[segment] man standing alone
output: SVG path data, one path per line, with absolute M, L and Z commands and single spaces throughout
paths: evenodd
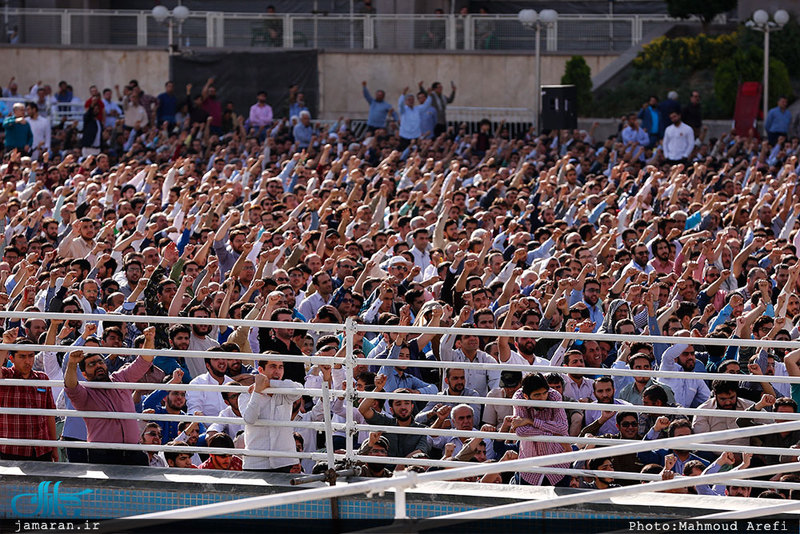
M 694 132 L 690 126 L 682 122 L 680 113 L 675 111 L 670 114 L 671 125 L 665 129 L 663 143 L 664 156 L 670 164 L 686 163 L 694 148 Z
M 768 135 L 768 141 L 771 146 L 775 145 L 781 135 L 786 136 L 791 122 L 791 112 L 787 109 L 788 101 L 786 97 L 781 96 L 778 100 L 777 106 L 769 110 L 765 122 L 765 129 Z

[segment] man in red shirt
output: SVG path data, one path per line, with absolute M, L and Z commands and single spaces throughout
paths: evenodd
M 102 97 L 96 85 L 92 85 L 89 90 L 90 90 L 90 97 L 85 101 L 84 106 L 87 110 L 95 105 L 99 107 L 99 113 L 96 117 L 101 122 L 99 123 L 104 124 L 105 116 L 105 106 L 103 102 Z
M 220 454 L 210 453 L 209 458 L 197 467 L 200 469 L 212 469 L 221 470 L 242 471 L 242 460 L 236 456 L 228 454 Z M 224 433 L 217 433 L 207 440 L 207 446 L 211 448 L 219 448 L 234 449 L 234 444 L 232 438 Z
M 45 440 L 56 440 L 55 416 L 44 416 L 0 414 L 0 437 L 12 439 Z M 5 408 L 50 409 L 56 408 L 50 387 L 22 386 L 6 386 L 0 381 L 0 406 Z M 48 376 L 44 373 L 33 370 L 35 352 L 31 351 L 15 350 L 13 351 L 0 351 L 0 379 L 48 380 Z M 0 445 L 0 459 L 13 460 L 58 461 L 58 451 L 56 447 L 16 445 Z M 17 338 L 18 329 L 14 328 L 3 333 L 2 340 L 4 344 L 34 345 L 34 341 L 24 338 Z M 8 356 L 13 364 L 10 368 L 5 366 Z

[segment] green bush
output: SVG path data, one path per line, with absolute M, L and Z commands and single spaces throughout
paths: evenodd
M 753 46 L 745 50 L 739 50 L 731 57 L 721 62 L 716 68 L 714 78 L 714 89 L 715 95 L 725 113 L 733 115 L 739 85 L 744 82 L 754 81 L 763 82 L 763 51 Z M 771 56 L 769 64 L 769 102 L 774 103 L 780 95 L 791 96 L 793 91 L 787 67 L 781 60 Z
M 719 62 L 730 57 L 737 50 L 740 37 L 738 32 L 710 37 L 704 34 L 693 37 L 686 37 L 671 39 L 664 36 L 655 39 L 650 43 L 644 46 L 632 63 L 636 69 L 679 70 L 690 72 L 716 67 Z
M 640 109 L 642 102 L 651 94 L 663 99 L 670 90 L 677 90 L 684 104 L 691 90 L 700 91 L 704 117 L 708 119 L 729 119 L 734 111 L 738 87 L 743 82 L 752 81 L 761 82 L 763 74 L 763 34 L 741 26 L 735 32 L 715 36 L 701 35 L 671 39 L 662 36 L 645 45 L 628 69 L 610 84 L 594 93 L 595 109 L 604 116 L 615 116 Z M 792 82 L 796 85 L 800 76 L 800 62 L 797 55 L 800 50 L 800 26 L 794 17 L 782 29 L 770 32 L 770 59 L 769 102 L 774 105 L 779 94 L 793 97 Z
M 583 56 L 572 56 L 566 63 L 565 68 L 565 72 L 561 79 L 561 83 L 565 85 L 575 85 L 577 92 L 577 99 L 578 113 L 584 115 L 589 114 L 592 109 L 592 90 L 591 71 Z

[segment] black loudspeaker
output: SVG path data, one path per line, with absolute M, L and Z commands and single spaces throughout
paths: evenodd
M 577 129 L 577 91 L 575 85 L 552 85 L 550 86 L 542 86 L 541 121 L 541 130 Z

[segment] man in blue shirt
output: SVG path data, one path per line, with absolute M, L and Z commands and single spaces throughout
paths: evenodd
M 381 90 L 377 90 L 373 99 L 368 89 L 366 81 L 362 81 L 363 95 L 370 107 L 367 122 L 368 130 L 372 132 L 377 129 L 386 127 L 386 118 L 389 113 L 394 114 L 391 104 L 385 101 L 385 91 Z
M 157 390 L 144 398 L 142 405 L 143 410 L 152 410 L 152 413 L 159 414 L 184 415 L 186 411 L 186 392 L 174 390 L 170 391 L 164 390 Z M 181 433 L 178 429 L 179 421 L 157 421 L 162 430 L 162 443 L 166 444 L 176 438 Z M 184 373 L 182 369 L 178 368 L 173 372 L 170 384 L 178 384 L 182 383 Z
M 158 103 L 157 114 L 157 126 L 160 127 L 163 122 L 167 122 L 172 127 L 175 123 L 175 117 L 177 110 L 177 100 L 174 94 L 174 85 L 172 81 L 167 81 L 165 85 L 165 92 L 161 93 L 157 98 Z
M 660 112 L 658 108 L 658 100 L 655 96 L 651 96 L 647 105 L 642 108 L 638 114 L 638 118 L 641 119 L 641 127 L 648 133 L 650 141 L 648 147 L 653 147 L 657 145 L 659 140 L 660 124 L 662 122 Z
M 768 141 L 771 146 L 775 145 L 781 135 L 786 136 L 791 123 L 791 112 L 787 109 L 788 101 L 786 97 L 779 97 L 777 106 L 769 110 L 765 122 L 765 127 L 768 137 Z
M 411 393 L 432 394 L 439 393 L 436 386 L 425 382 L 415 376 L 410 374 L 406 374 L 407 367 L 395 366 L 381 366 L 379 373 L 387 377 L 384 389 L 387 391 L 393 391 L 404 388 L 409 390 Z M 407 344 L 399 345 L 394 343 L 389 352 L 388 359 L 410 360 L 410 350 Z M 386 405 L 387 411 L 389 406 L 387 401 Z
M 421 128 L 422 120 L 422 114 L 427 108 L 431 107 L 431 99 L 427 99 L 422 105 L 414 106 L 414 94 L 408 94 L 408 87 L 405 87 L 397 103 L 400 116 L 400 130 L 399 132 L 400 142 L 398 146 L 398 150 L 403 151 L 410 145 L 412 141 L 418 139 L 422 134 Z
M 300 112 L 299 121 L 293 128 L 293 135 L 298 149 L 305 149 L 310 146 L 313 134 L 313 127 L 311 124 L 310 112 L 304 110 Z
M 433 138 L 437 122 L 437 110 L 432 105 L 425 108 L 421 113 L 421 125 L 420 123 L 421 136 L 426 139 L 430 139 Z M 433 101 L 431 96 L 423 91 L 421 91 L 417 94 L 419 106 L 423 105 L 427 101 Z

